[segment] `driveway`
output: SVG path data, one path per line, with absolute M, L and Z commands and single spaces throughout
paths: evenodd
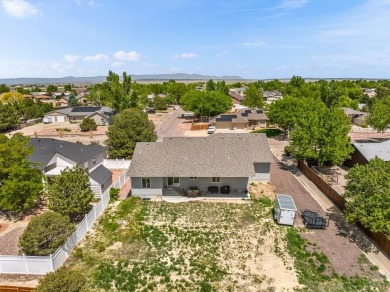
M 297 176 L 302 175 L 294 165 L 287 166 L 274 156 L 274 160 L 271 166 L 271 182 L 276 188 L 277 193 L 292 195 L 298 210 L 305 209 L 317 210 L 325 216 L 329 216 L 330 220 L 329 227 L 324 230 L 309 230 L 300 234 L 310 242 L 315 243 L 327 256 L 332 266 L 338 274 L 351 276 L 358 275 L 365 275 L 370 274 L 374 276 L 379 276 L 379 273 L 370 270 L 370 264 L 363 267 L 359 258 L 362 254 L 362 250 L 367 253 L 370 252 L 377 252 L 376 248 L 356 226 L 346 223 L 340 210 L 334 206 L 324 211 L 316 200 L 310 194 L 294 175 L 293 171 Z M 301 219 L 297 213 L 296 221 L 296 225 L 303 226 Z

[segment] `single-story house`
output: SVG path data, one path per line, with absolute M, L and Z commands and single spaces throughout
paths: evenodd
M 34 148 L 33 154 L 29 157 L 30 161 L 35 162 L 39 168 L 46 177 L 50 177 L 58 175 L 67 167 L 71 168 L 77 165 L 88 171 L 90 179 L 91 187 L 94 192 L 96 197 L 98 197 L 106 191 L 112 183 L 112 172 L 102 165 L 103 161 L 106 157 L 106 148 L 100 145 L 93 145 L 95 144 L 86 145 L 48 138 L 30 138 L 30 143 Z
M 112 123 L 113 110 L 107 107 L 86 107 L 81 106 L 77 107 L 71 107 L 60 109 L 55 110 L 44 115 L 44 119 L 48 119 L 52 122 L 57 122 L 76 121 L 81 122 L 84 118 L 88 117 L 94 119 L 97 125 L 108 125 Z
M 162 142 L 140 142 L 136 144 L 129 171 L 132 188 L 132 195 L 147 198 L 158 196 L 186 193 L 190 190 L 198 190 L 200 194 L 216 193 L 220 196 L 228 196 L 228 193 L 246 195 L 250 182 L 270 182 L 270 165 L 273 159 L 265 134 L 215 134 L 207 137 L 165 137 Z
M 266 100 L 266 103 L 272 103 L 274 101 L 278 100 L 282 98 L 282 93 L 279 91 L 273 90 L 275 91 L 263 91 L 263 95 Z
M 245 99 L 244 95 L 242 95 L 232 91 L 229 91 L 229 95 L 231 98 L 233 104 L 241 104 L 244 100 Z
M 268 118 L 266 114 L 261 110 L 255 110 L 247 109 L 242 112 L 238 112 L 230 114 L 222 114 L 210 120 L 210 124 L 214 126 L 218 129 L 242 129 L 247 128 L 253 126 L 258 126 L 264 128 L 268 127 Z
M 350 159 L 345 162 L 345 166 L 352 167 L 357 164 L 359 165 L 363 165 L 369 162 L 369 161 L 377 156 L 379 158 L 385 161 L 390 161 L 390 140 L 378 143 L 374 142 L 357 143 L 353 143 L 354 151 Z
M 352 108 L 342 107 L 342 109 L 354 125 L 358 125 L 359 126 L 366 123 L 366 121 L 367 113 L 351 109 Z

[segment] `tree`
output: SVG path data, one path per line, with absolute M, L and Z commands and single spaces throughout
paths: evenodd
M 9 138 L 3 134 L 0 134 L 0 209 L 15 212 L 24 212 L 34 207 L 43 190 L 42 176 L 39 169 L 27 159 L 33 152 L 33 146 L 29 145 L 29 138 L 18 133 Z
M 0 103 L 0 131 L 5 131 L 16 127 L 19 123 L 19 115 L 17 111 L 13 105 L 9 104 L 4 104 Z
M 49 184 L 48 191 L 48 208 L 53 211 L 69 217 L 73 223 L 90 211 L 91 207 L 90 203 L 94 195 L 93 194 L 89 181 L 89 177 L 87 171 L 78 166 L 74 168 L 67 168 L 61 172 L 61 174 L 52 178 Z
M 46 275 L 40 279 L 39 284 L 34 291 L 39 292 L 78 292 L 82 291 L 86 284 L 87 280 L 82 272 L 64 267 L 62 267 L 55 272 L 51 272 Z
M 245 91 L 245 98 L 243 103 L 250 108 L 256 108 L 260 109 L 263 108 L 264 104 L 264 99 L 262 90 L 260 90 L 253 84 L 251 84 Z
M 343 195 L 346 200 L 345 212 L 348 222 L 359 222 L 364 226 L 373 232 L 384 232 L 390 239 L 390 163 L 376 157 L 370 161 L 365 165 L 358 165 L 350 169 L 346 177 L 348 181 Z
M 64 85 L 64 91 L 66 92 L 70 92 L 72 89 L 72 85 L 71 84 L 68 84 Z
M 11 91 L 10 90 L 10 89 L 7 85 L 3 83 L 4 84 L 0 84 L 0 94 L 7 92 Z
M 108 87 L 110 92 L 112 103 L 112 107 L 113 107 L 115 111 L 120 112 L 129 106 L 129 99 L 127 95 L 126 94 L 129 89 L 129 84 L 127 84 L 131 82 L 131 77 L 126 75 L 125 71 L 124 74 L 125 79 L 126 77 L 125 83 L 126 81 L 125 87 L 126 85 L 125 91 L 123 85 L 120 81 L 119 75 L 109 70 L 109 74 L 106 79 L 106 84 Z
M 7 92 L 3 93 L 0 97 L 2 102 L 5 103 L 10 103 L 19 102 L 23 100 L 23 94 L 20 93 L 16 91 L 11 91 L 13 92 Z
M 46 90 L 47 93 L 50 94 L 54 92 L 57 92 L 58 90 L 57 86 L 53 85 L 48 85 L 47 89 Z
M 132 107 L 133 108 L 138 106 L 139 98 L 138 94 L 136 90 L 132 90 L 131 95 L 130 93 L 130 98 L 129 107 Z
M 22 252 L 27 255 L 36 256 L 46 256 L 54 253 L 60 246 L 64 244 L 67 239 L 75 230 L 75 226 L 70 222 L 69 218 L 58 213 L 52 212 L 50 211 L 33 218 L 28 225 L 19 239 L 19 246 Z
M 155 109 L 160 110 L 167 110 L 168 106 L 168 102 L 166 98 L 160 97 L 162 96 L 157 95 L 154 99 L 154 105 Z
M 312 98 L 301 98 L 289 96 L 286 96 L 274 102 L 269 105 L 268 115 L 270 122 L 278 125 L 286 130 L 295 126 L 297 122 L 304 118 L 305 114 L 309 112 L 313 112 L 318 115 L 323 113 L 326 108 L 325 104 L 318 99 Z
M 216 86 L 214 81 L 211 79 L 207 81 L 206 86 L 206 90 L 209 91 L 214 91 Z
M 390 123 L 390 95 L 381 99 L 377 99 L 373 104 L 368 116 L 366 120 L 366 122 L 376 130 L 379 131 L 383 131 L 383 132 L 389 127 Z
M 227 95 L 229 94 L 229 89 L 224 80 L 217 82 L 215 87 L 217 91 L 221 92 Z
M 94 119 L 86 117 L 86 119 L 85 117 L 80 125 L 81 132 L 82 131 L 84 132 L 93 131 L 97 129 L 97 125 Z
M 68 102 L 70 107 L 73 107 L 78 105 L 78 102 L 74 93 L 70 93 L 69 96 Z
M 298 159 L 307 159 L 317 161 L 320 166 L 326 163 L 338 164 L 338 165 L 342 163 L 349 157 L 353 150 L 349 140 L 348 134 L 351 128 L 351 125 L 349 120 L 340 109 L 333 108 L 325 110 L 322 114 L 308 111 L 297 122 L 294 129 L 291 134 L 290 149 L 291 153 Z
M 114 117 L 114 123 L 108 128 L 106 144 L 108 149 L 108 154 L 110 158 L 122 158 L 131 159 L 137 142 L 154 142 L 157 140 L 157 136 L 154 130 L 154 125 L 148 118 L 147 114 L 137 108 L 129 108 Z
M 214 116 L 225 112 L 231 109 L 232 103 L 230 97 L 218 91 L 204 91 L 200 92 L 195 90 L 187 92 L 181 99 L 181 102 L 184 106 L 184 110 L 189 111 L 194 111 L 195 114 L 199 116 Z

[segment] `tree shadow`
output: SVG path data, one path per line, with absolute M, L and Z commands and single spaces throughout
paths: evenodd
M 45 206 L 45 203 L 43 199 L 39 199 L 36 204 L 32 209 L 24 211 L 19 212 L 3 210 L 0 209 L 0 217 L 2 217 L 9 221 L 15 222 L 23 220 L 27 217 L 31 216 L 35 216 L 41 213 Z
M 351 224 L 347 222 L 342 212 L 339 208 L 333 206 L 327 210 L 327 214 L 330 219 L 334 221 L 338 229 L 337 235 L 340 236 L 347 237 L 351 241 L 355 243 L 359 248 L 365 252 L 371 252 L 378 253 L 379 251 L 375 244 L 369 239 L 359 227 L 354 224 Z

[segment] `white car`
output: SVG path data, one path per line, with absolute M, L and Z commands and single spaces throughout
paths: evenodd
M 214 126 L 209 126 L 208 129 L 207 133 L 209 134 L 213 134 L 216 130 L 216 127 Z

